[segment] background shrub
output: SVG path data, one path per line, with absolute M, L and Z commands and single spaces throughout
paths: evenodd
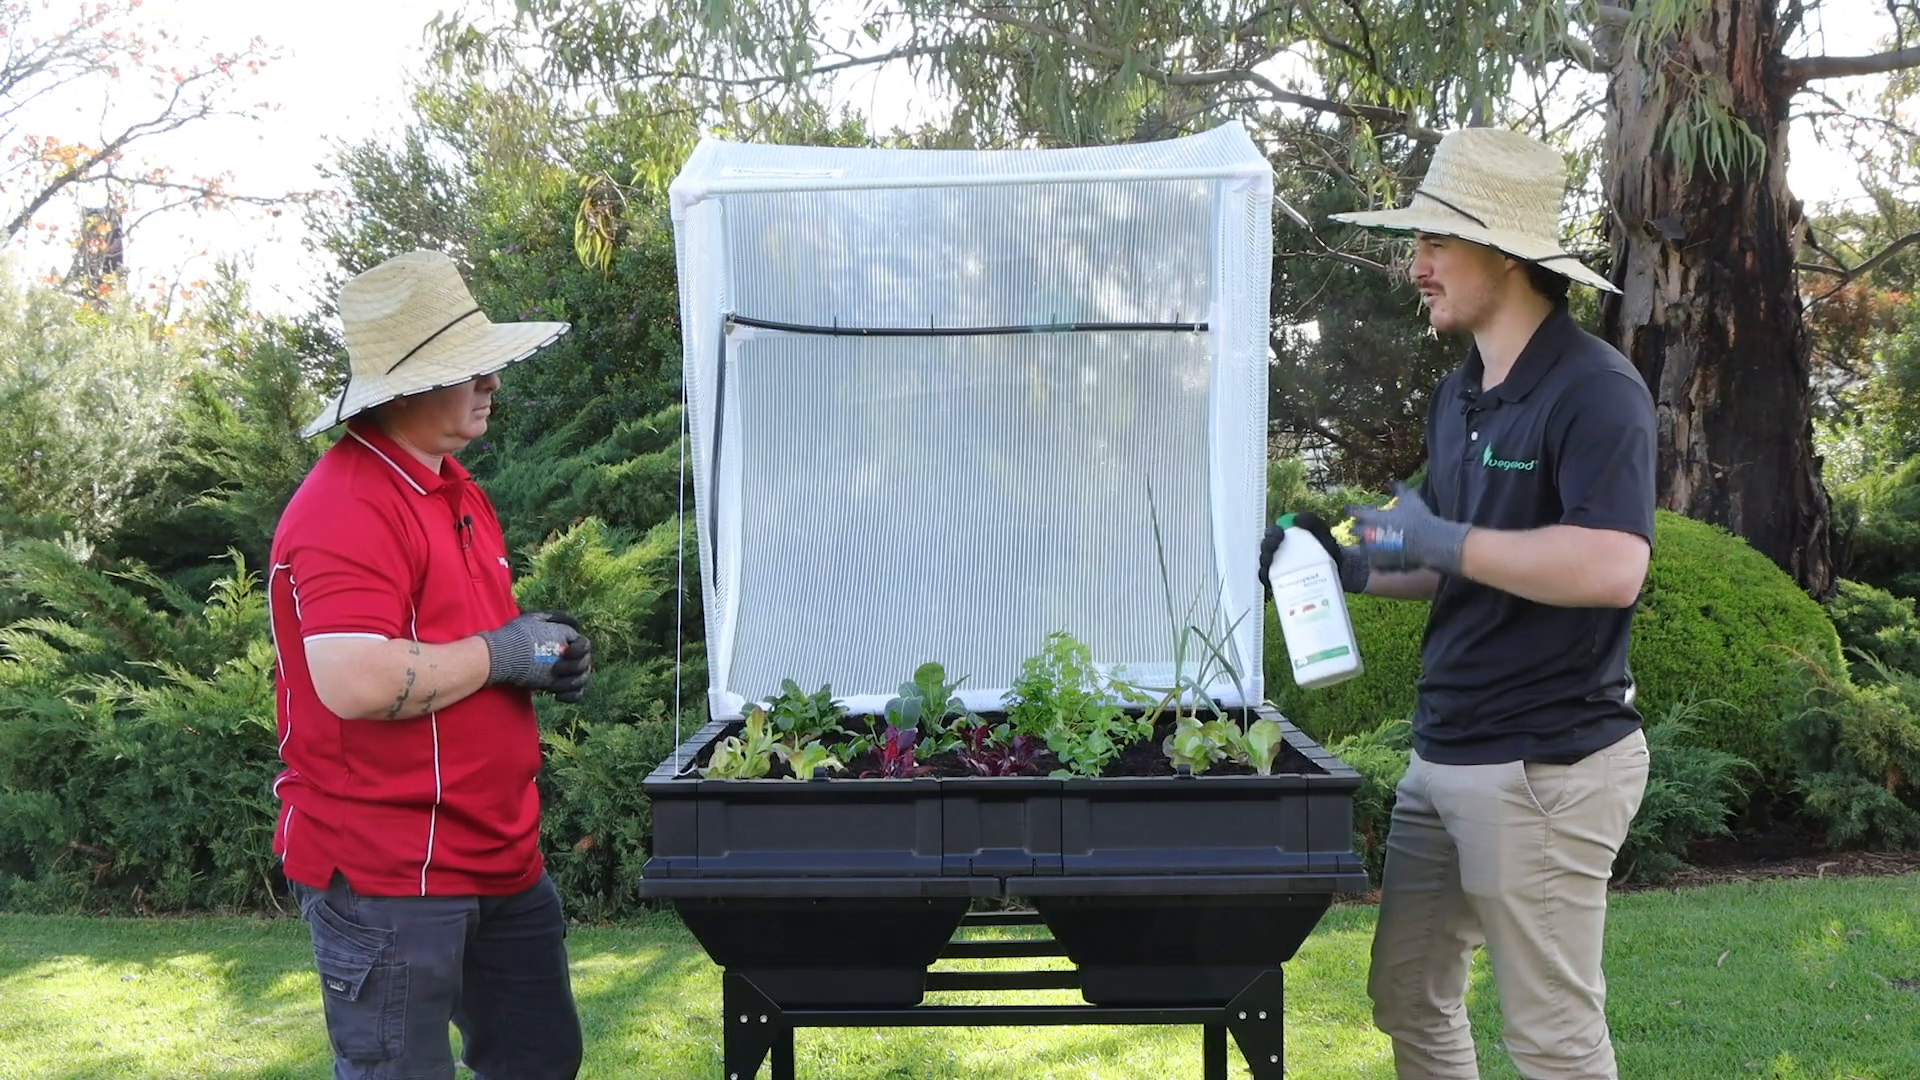
M 669 522 L 638 537 L 591 517 L 550 538 L 531 555 L 528 573 L 516 582 L 516 595 L 523 609 L 563 608 L 576 615 L 594 643 L 596 674 L 591 690 L 577 707 L 538 698 L 547 768 L 541 773 L 543 846 L 551 872 L 571 913 L 592 918 L 613 917 L 639 910 L 637 886 L 651 828 L 650 807 L 640 782 L 674 748 L 673 693 L 674 655 L 653 644 L 673 626 L 676 532 Z M 680 687 L 687 711 L 681 724 L 688 735 L 704 721 L 705 683 L 699 648 L 690 644 Z
M 1304 690 L 1293 680 L 1277 616 L 1272 604 L 1266 605 L 1267 694 L 1277 707 L 1312 737 L 1323 743 L 1374 731 L 1385 722 L 1409 720 L 1414 710 L 1416 681 L 1422 669 L 1420 651 L 1429 610 L 1429 604 L 1351 595 L 1346 600 L 1364 667 L 1361 676 L 1317 690 Z
M 1848 538 L 1851 554 L 1848 576 L 1906 597 L 1920 597 L 1920 456 L 1911 457 L 1890 472 L 1865 475 L 1842 491 L 1840 510 L 1854 522 Z
M 1362 786 L 1353 800 L 1354 850 L 1360 855 L 1375 886 L 1380 884 L 1397 787 L 1408 769 L 1411 752 L 1411 726 L 1406 720 L 1385 722 L 1368 731 L 1335 739 L 1327 748 L 1362 775 Z
M 269 906 L 281 884 L 270 841 L 278 808 L 269 785 L 278 768 L 273 706 L 273 654 L 267 638 L 265 597 L 254 574 L 237 558 L 203 605 L 162 587 L 134 568 L 109 576 L 85 569 L 48 544 L 0 559 L 15 587 L 64 615 L 20 620 L 0 630 L 0 907 L 35 909 L 84 907 L 142 911 Z M 104 656 L 117 659 L 112 673 L 95 671 Z
M 1648 782 L 1641 806 L 1615 863 L 1616 879 L 1649 882 L 1665 881 L 1684 865 L 1688 844 L 1707 837 L 1730 835 L 1729 822 L 1741 795 L 1740 781 L 1747 764 L 1728 754 L 1686 742 L 1697 706 L 1680 704 L 1649 718 L 1645 730 L 1651 756 Z M 1368 731 L 1334 739 L 1328 748 L 1362 775 L 1362 786 L 1353 801 L 1354 843 L 1376 888 L 1381 880 L 1397 787 L 1411 762 L 1411 726 L 1405 721 L 1388 721 Z
M 1834 623 L 1843 647 L 1856 657 L 1849 666 L 1855 679 L 1871 680 L 1878 677 L 1873 666 L 1854 652 L 1877 658 L 1888 667 L 1920 674 L 1920 622 L 1914 598 L 1898 596 L 1862 582 L 1842 580 L 1835 596 L 1826 603 L 1827 613 Z
M 1805 797 L 1805 814 L 1825 824 L 1828 842 L 1837 847 L 1903 847 L 1920 841 L 1920 696 L 1920 677 L 1869 660 L 1878 677 L 1871 683 L 1855 684 L 1842 666 L 1826 657 L 1800 654 L 1783 735 L 1796 767 L 1798 791 Z
M 1702 686 L 1713 698 L 1690 717 L 1695 742 L 1751 762 L 1767 786 L 1785 784 L 1793 763 L 1780 737 L 1780 725 L 1793 706 L 1781 689 L 1796 667 L 1787 645 L 1837 666 L 1841 657 L 1838 635 L 1822 609 L 1785 572 L 1728 530 L 1663 511 L 1658 514 L 1655 557 L 1636 617 L 1631 661 L 1644 709 L 1657 710 L 1701 697 Z
M 1731 836 L 1729 822 L 1742 799 L 1741 781 L 1751 768 L 1748 763 L 1726 752 L 1692 744 L 1692 721 L 1699 713 L 1699 705 L 1680 702 L 1647 717 L 1645 732 L 1650 754 L 1649 776 L 1642 803 L 1615 862 L 1614 872 L 1617 879 L 1653 882 L 1665 881 L 1686 864 L 1687 845 L 1702 838 Z

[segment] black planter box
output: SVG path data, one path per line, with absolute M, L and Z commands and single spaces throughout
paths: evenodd
M 1083 997 L 1095 1004 L 1225 1005 L 1263 971 L 1277 969 L 1310 933 L 1336 893 L 1365 891 L 1369 881 L 1352 846 L 1352 801 L 1360 776 L 1279 716 L 1262 710 L 1281 724 L 1290 750 L 1271 776 L 707 780 L 691 764 L 736 725 L 710 722 L 685 743 L 644 782 L 655 820 L 652 855 L 643 869 L 642 896 L 671 901 L 716 964 L 750 978 L 774 1003 L 794 1007 L 904 1007 L 922 1000 L 930 965 L 976 899 L 1019 898 L 1031 902 L 1080 972 Z M 823 955 L 857 955 L 859 967 L 829 966 Z

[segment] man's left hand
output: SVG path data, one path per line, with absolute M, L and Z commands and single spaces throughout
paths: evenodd
M 1382 572 L 1402 573 L 1428 569 L 1451 575 L 1459 575 L 1463 546 L 1470 524 L 1440 518 L 1424 503 L 1417 490 L 1396 484 L 1396 499 L 1383 508 L 1349 507 L 1361 549 L 1371 567 Z

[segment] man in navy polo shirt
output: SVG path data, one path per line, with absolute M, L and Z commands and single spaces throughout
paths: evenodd
M 1467 362 L 1438 386 L 1428 411 L 1426 480 L 1383 509 L 1355 509 L 1357 546 L 1342 549 L 1319 523 L 1317 535 L 1339 561 L 1348 591 L 1431 602 L 1414 724 L 1414 753 L 1393 811 L 1369 985 L 1378 1026 L 1392 1037 L 1398 1076 L 1406 1080 L 1472 1080 L 1479 1075 L 1464 1002 L 1472 949 L 1485 943 L 1502 1005 L 1507 1051 L 1528 1080 L 1616 1080 L 1618 1073 L 1606 1018 L 1602 950 L 1611 867 L 1645 791 L 1649 759 L 1627 665 L 1632 613 L 1647 570 L 1654 527 L 1655 416 L 1644 381 L 1616 350 L 1576 326 L 1565 307 L 1569 280 L 1609 290 L 1614 287 L 1561 249 L 1556 235 L 1566 173 L 1559 153 L 1514 131 L 1471 128 L 1446 135 L 1406 209 L 1337 216 L 1354 224 L 1414 234 L 1413 274 L 1435 331 L 1472 336 Z
M 581 1034 L 569 980 L 562 904 L 540 856 L 537 778 L 541 756 L 532 692 L 578 702 L 591 672 L 591 645 L 566 614 L 521 612 L 515 603 L 505 542 L 493 505 L 453 455 L 486 431 L 499 369 L 531 354 L 568 329 L 563 323 L 492 324 L 480 311 L 450 259 L 415 251 L 389 260 L 346 283 L 339 304 L 351 364 L 349 382 L 304 434 L 346 423 L 346 433 L 320 459 L 284 511 L 273 541 L 269 600 L 277 659 L 276 700 L 283 771 L 273 785 L 282 807 L 273 845 L 310 929 L 337 1080 L 453 1080 L 450 1023 L 461 1031 L 464 1059 L 481 1080 L 570 1080 L 580 1068 Z

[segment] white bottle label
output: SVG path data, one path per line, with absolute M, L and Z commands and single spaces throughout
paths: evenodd
M 1341 586 L 1336 574 L 1321 567 L 1309 567 L 1272 579 L 1274 595 L 1289 653 L 1296 672 L 1311 665 L 1352 655 L 1353 649 L 1346 623 L 1341 616 L 1339 591 Z

